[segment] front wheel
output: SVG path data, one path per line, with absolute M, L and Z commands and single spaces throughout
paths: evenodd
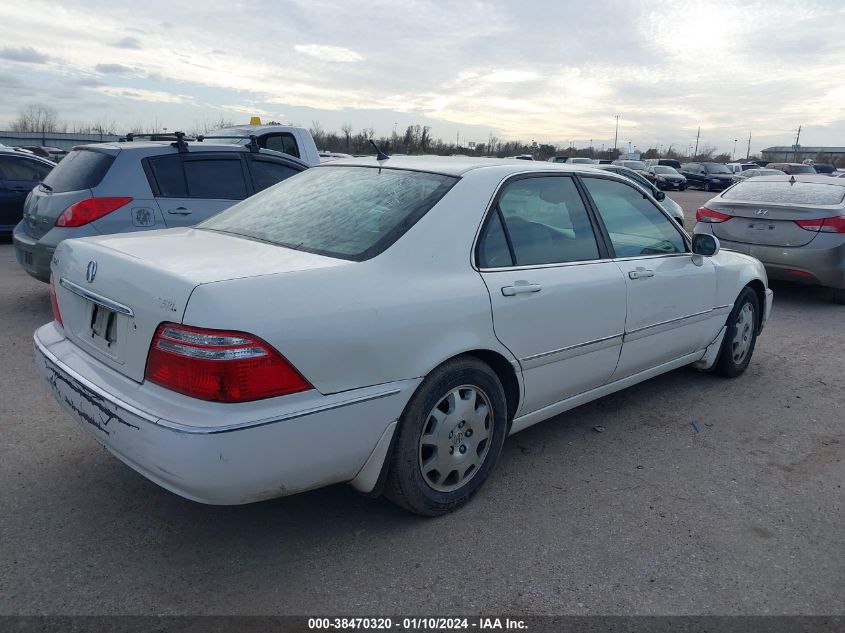
M 446 362 L 428 375 L 409 402 L 399 421 L 394 449 L 389 466 L 385 495 L 396 504 L 420 515 L 435 516 L 447 513 L 466 503 L 482 485 L 492 470 L 500 454 L 507 431 L 507 407 L 503 388 L 497 376 L 488 365 L 473 357 L 462 357 Z
M 726 323 L 727 329 L 721 348 L 720 355 L 714 368 L 715 373 L 725 377 L 737 377 L 745 371 L 752 357 L 756 342 L 760 310 L 759 300 L 756 293 L 750 287 L 745 287 L 738 297 Z
M 710 183 L 706 181 L 703 186 L 703 190 L 706 192 L 711 192 L 712 190 L 711 185 Z

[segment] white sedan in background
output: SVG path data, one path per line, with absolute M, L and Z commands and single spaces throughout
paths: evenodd
M 51 288 L 55 320 L 35 333 L 38 366 L 51 391 L 77 422 L 118 458 L 159 485 L 190 499 L 211 504 L 242 504 L 347 481 L 363 493 L 381 493 L 413 512 L 435 516 L 462 505 L 479 489 L 495 465 L 507 435 L 589 401 L 687 364 L 733 377 L 746 370 L 773 299 L 763 266 L 752 257 L 721 250 L 714 235 L 698 235 L 693 242 L 645 190 L 624 178 L 588 167 L 470 158 L 343 159 L 308 170 L 246 200 L 196 227 L 63 241 L 54 256 Z

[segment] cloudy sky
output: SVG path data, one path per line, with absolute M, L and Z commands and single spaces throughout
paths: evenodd
M 42 102 L 56 109 L 64 122 L 115 122 L 120 130 L 135 125 L 190 129 L 223 116 L 244 123 L 252 114 L 307 126 L 318 120 L 324 129 L 374 127 L 379 136 L 415 123 L 431 126 L 434 137 L 484 142 L 490 136 L 585 146 L 613 145 L 615 114 L 620 114 L 619 146 L 688 148 L 700 124 L 702 141 L 729 153 L 738 137 L 738 155 L 752 133 L 752 152 L 773 144 L 793 144 L 797 125 L 803 125 L 801 145 L 845 145 L 845 3 L 841 0 L 624 1 L 620 0 L 372 0 L 367 2 L 348 0 L 229 0 L 124 2 L 120 0 L 4 0 L 0 28 L 0 129 L 28 102 Z

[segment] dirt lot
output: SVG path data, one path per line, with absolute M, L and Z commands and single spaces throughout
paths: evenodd
M 845 392 L 842 387 L 845 308 L 827 303 L 822 291 L 776 284 L 774 312 L 746 375 L 731 381 L 682 369 L 575 410 L 510 438 L 496 471 L 476 499 L 462 511 L 433 521 L 413 517 L 380 500 L 369 500 L 342 486 L 244 507 L 209 507 L 186 501 L 153 485 L 102 450 L 63 415 L 35 378 L 31 331 L 51 318 L 47 286 L 28 278 L 16 265 L 10 243 L 0 243 L 0 557 L 0 614 L 333 613 L 337 614 L 444 613 L 695 614 L 842 614 L 845 582 L 843 514 Z M 671 194 L 692 214 L 708 193 Z

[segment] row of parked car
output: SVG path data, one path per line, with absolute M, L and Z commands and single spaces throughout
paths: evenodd
M 193 500 L 218 504 L 245 503 L 344 481 L 367 494 L 383 494 L 413 512 L 431 516 L 451 511 L 469 500 L 493 470 L 507 435 L 574 407 L 685 364 L 733 378 L 746 370 L 773 304 L 768 276 L 830 286 L 837 301 L 845 303 L 845 181 L 818 176 L 760 176 L 733 185 L 698 210 L 692 237 L 658 185 L 659 163 L 634 171 L 624 164 L 546 165 L 468 157 L 399 157 L 339 158 L 324 163 L 290 131 L 247 129 L 223 131 L 204 139 L 142 140 L 79 147 L 30 192 L 14 235 L 17 258 L 32 276 L 49 281 L 54 321 L 35 332 L 37 368 L 59 403 L 100 443 L 151 481 Z

